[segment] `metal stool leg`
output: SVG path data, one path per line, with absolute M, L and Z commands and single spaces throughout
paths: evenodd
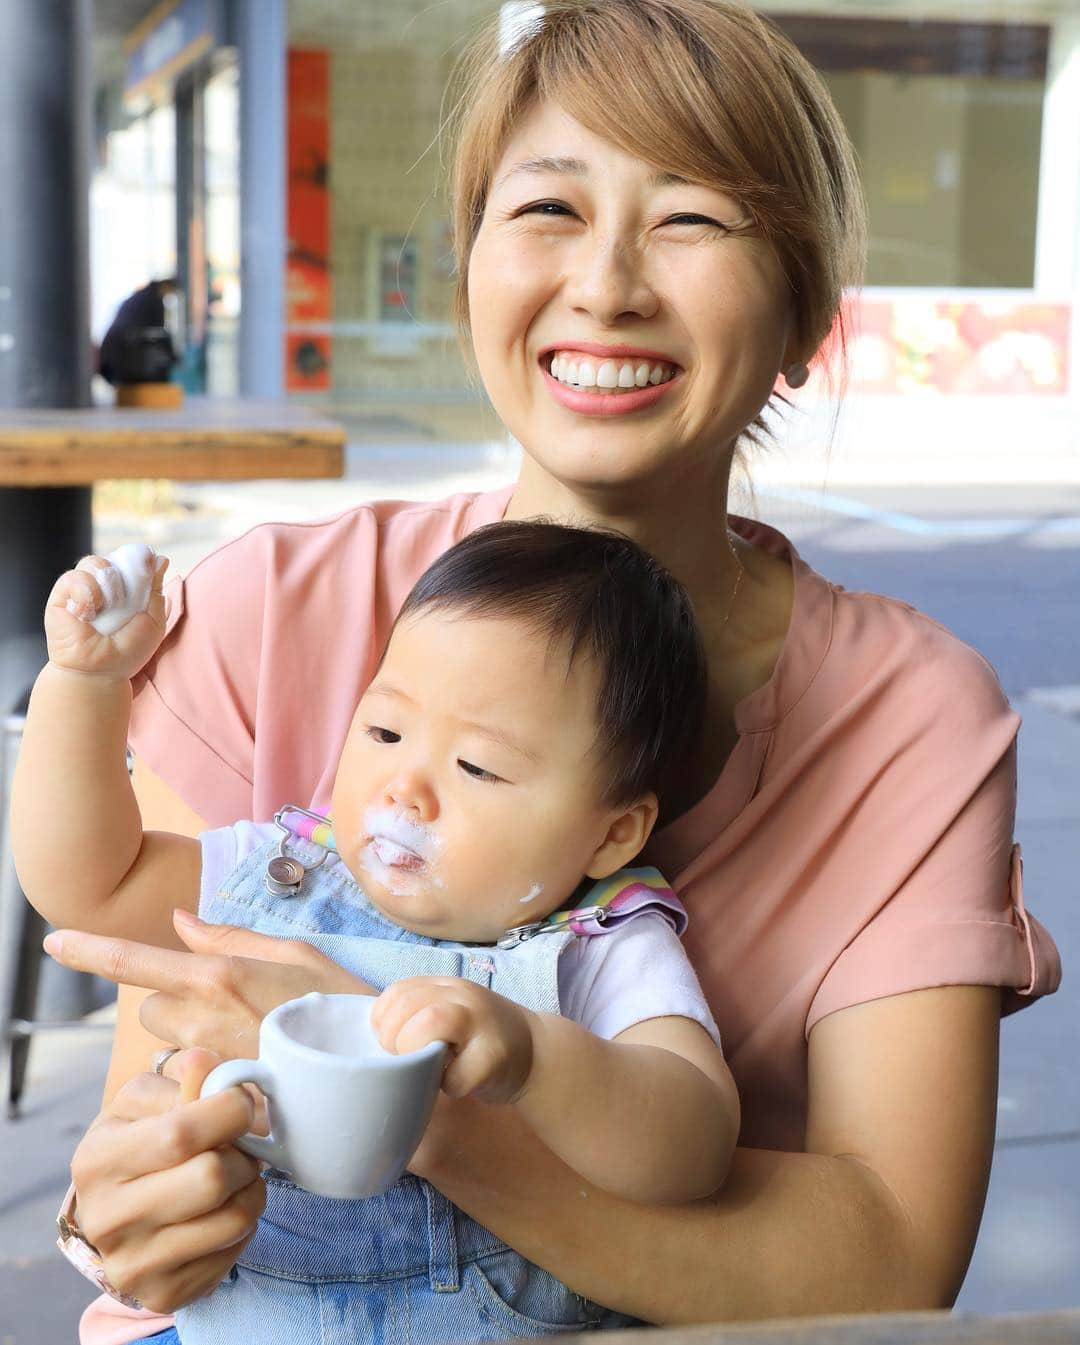
M 48 927 L 43 917 L 23 900 L 24 917 L 18 967 L 12 1000 L 12 1017 L 10 1027 L 8 1098 L 7 1111 L 10 1119 L 17 1115 L 26 1077 L 42 962 L 41 944 Z
M 16 1036 L 15 1019 L 32 1019 L 33 1011 L 26 1012 L 27 997 L 35 993 L 39 958 L 31 958 L 33 969 L 28 977 L 25 973 L 26 912 L 30 909 L 18 885 L 8 837 L 8 803 L 16 758 L 24 720 L 21 715 L 8 714 L 3 721 L 2 762 L 0 789 L 2 840 L 0 844 L 0 1053 L 0 1062 L 9 1066 L 8 1106 L 9 1114 L 14 1110 L 23 1087 L 29 1042 L 19 1034 L 18 1068 L 16 1069 Z

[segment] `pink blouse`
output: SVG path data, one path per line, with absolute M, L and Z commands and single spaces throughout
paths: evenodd
M 1006 1013 L 1056 989 L 1061 974 L 1056 947 L 1024 905 L 1019 849 L 1012 841 L 1018 720 L 987 661 L 938 624 L 901 601 L 833 586 L 805 564 L 782 534 L 760 523 L 733 518 L 734 532 L 792 564 L 795 593 L 790 628 L 772 677 L 736 707 L 737 743 L 716 784 L 691 810 L 654 836 L 644 857 L 664 871 L 691 913 L 685 941 L 720 1030 L 743 1105 L 742 1145 L 800 1150 L 804 1141 L 808 1033 L 823 1016 L 850 1005 L 921 988 L 960 984 L 1003 986 Z M 264 821 L 286 800 L 327 809 L 337 759 L 351 719 L 400 604 L 420 573 L 438 554 L 473 529 L 503 516 L 510 489 L 427 504 L 392 502 L 354 508 L 328 521 L 260 526 L 220 548 L 169 589 L 169 636 L 135 686 L 132 749 L 213 827 L 247 817 Z M 84 1345 L 106 1341 L 84 1317 Z

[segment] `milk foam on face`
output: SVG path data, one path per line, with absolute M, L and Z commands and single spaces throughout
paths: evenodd
M 390 867 L 417 868 L 432 861 L 441 847 L 439 839 L 432 829 L 390 808 L 372 808 L 364 814 L 364 826 L 371 838 L 370 845 L 381 863 Z
M 110 635 L 122 628 L 136 613 L 147 610 L 150 597 L 157 558 L 152 549 L 143 543 L 129 543 L 118 548 L 107 557 L 107 566 L 91 571 L 103 593 L 104 603 L 102 609 L 91 622 L 95 630 L 104 635 Z

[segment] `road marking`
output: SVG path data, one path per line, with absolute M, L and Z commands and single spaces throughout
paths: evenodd
M 835 514 L 868 522 L 915 536 L 988 537 L 1080 533 L 1080 516 L 1067 516 L 1047 519 L 1031 518 L 944 519 L 932 520 L 901 512 L 881 509 L 856 499 L 827 492 L 796 487 L 763 485 L 757 489 L 759 494 L 792 503 L 804 504 Z
M 1030 689 L 1024 694 L 1027 699 L 1059 713 L 1074 718 L 1080 719 L 1080 685 L 1062 685 L 1060 686 Z

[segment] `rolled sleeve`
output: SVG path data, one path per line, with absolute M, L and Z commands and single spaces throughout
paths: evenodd
M 1058 988 L 1061 972 L 1059 954 L 1050 936 L 1024 906 L 1021 848 L 1013 840 L 1016 769 L 1015 736 L 1018 723 L 988 667 L 930 714 L 931 728 L 913 745 L 904 766 L 907 780 L 923 778 L 923 797 L 911 800 L 906 823 L 915 856 L 914 867 L 829 965 L 806 1016 L 806 1034 L 825 1015 L 855 1004 L 915 990 L 953 985 L 983 985 L 1003 988 L 1003 1012 L 1009 1013 Z

